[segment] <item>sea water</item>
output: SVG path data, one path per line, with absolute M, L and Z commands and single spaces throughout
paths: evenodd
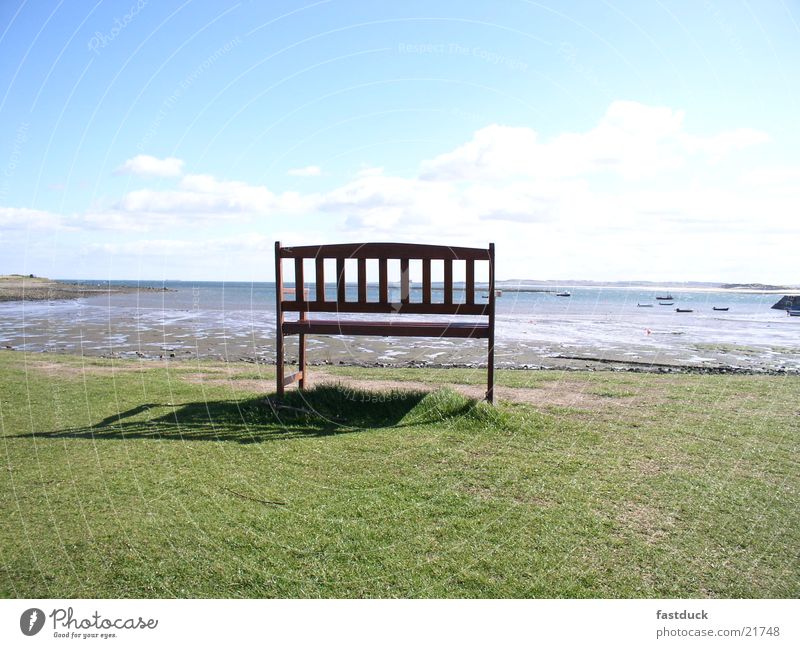
M 570 287 L 571 297 L 559 297 L 549 285 L 538 292 L 506 290 L 496 300 L 496 329 L 498 366 L 516 366 L 545 358 L 595 358 L 679 364 L 779 368 L 800 368 L 800 319 L 771 308 L 781 295 L 668 289 L 673 305 L 662 305 L 654 298 L 665 293 L 649 287 L 616 288 Z M 108 293 L 80 299 L 46 302 L 8 302 L 0 304 L 0 346 L 33 351 L 57 351 L 98 355 L 156 355 L 189 353 L 214 357 L 260 357 L 269 361 L 274 345 L 275 319 L 275 284 L 270 282 L 153 282 L 87 282 L 113 286 L 163 288 L 167 291 L 143 291 L 120 294 Z M 349 341 L 341 360 L 447 362 L 455 349 L 460 362 L 479 362 L 485 359 L 485 341 L 407 339 L 387 340 L 360 338 Z M 368 286 L 368 300 L 377 301 L 377 286 Z M 486 290 L 476 289 L 476 303 L 486 302 Z M 443 292 L 434 284 L 433 301 L 443 301 Z M 399 301 L 399 287 L 391 286 L 390 301 Z M 463 301 L 463 285 L 454 289 L 454 300 Z M 347 286 L 347 299 L 356 300 L 356 286 Z M 442 320 L 442 316 L 405 316 L 406 318 Z M 327 298 L 334 299 L 335 285 L 326 286 Z M 421 292 L 414 288 L 410 301 L 421 301 Z M 376 316 L 346 314 L 342 318 L 372 318 Z M 339 317 L 335 314 L 314 314 L 310 317 Z M 692 309 L 692 313 L 678 313 L 675 308 Z M 337 362 L 336 353 L 329 352 L 327 358 Z M 313 345 L 337 344 L 320 340 Z M 713 311 L 714 306 L 730 310 Z

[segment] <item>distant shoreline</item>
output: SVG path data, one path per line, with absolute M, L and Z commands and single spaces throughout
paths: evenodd
M 590 285 L 565 283 L 557 284 L 558 288 L 547 285 L 538 285 L 534 284 L 518 287 L 514 286 L 508 287 L 497 283 L 496 288 L 505 292 L 554 292 L 563 288 L 576 289 L 617 290 L 664 292 L 674 291 L 684 293 L 714 293 L 737 294 L 765 294 L 788 295 L 800 295 L 800 288 L 787 288 L 783 289 L 775 288 L 764 289 L 750 288 L 738 288 L 683 286 L 667 285 L 630 285 L 626 286 L 594 284 Z
M 101 286 L 76 282 L 67 282 L 28 275 L 2 275 L 0 279 L 0 302 L 21 301 L 39 301 L 64 300 L 108 294 L 133 293 L 141 291 L 154 292 L 163 292 L 171 290 L 167 288 L 129 286 L 113 286 L 109 284 Z
M 194 283 L 218 283 L 209 281 L 198 282 L 179 280 L 170 281 L 156 280 L 62 280 L 16 274 L 12 275 L 0 275 L 0 302 L 65 300 L 111 294 L 128 294 L 140 292 L 175 292 L 179 288 L 141 284 L 178 283 L 190 286 Z M 636 292 L 652 292 L 656 295 L 673 292 L 682 293 L 755 294 L 800 296 L 800 287 L 780 287 L 756 284 L 729 284 L 733 287 L 707 285 L 645 284 L 634 283 L 623 285 L 612 283 L 607 284 L 575 281 L 561 283 L 556 281 L 531 282 L 520 280 L 519 282 L 501 281 L 496 282 L 496 289 L 505 293 L 554 293 L 565 289 L 576 290 L 618 290 Z M 487 291 L 488 285 L 484 282 L 476 282 L 476 291 Z M 274 284 L 269 281 L 220 283 Z M 434 282 L 432 289 L 437 292 L 443 289 Z M 417 290 L 422 288 L 413 281 L 411 288 Z M 461 288 L 464 282 L 456 282 L 457 287 Z M 356 283 L 347 282 L 347 286 L 356 286 Z M 135 285 L 119 285 L 126 282 Z M 335 283 L 326 282 L 330 287 Z

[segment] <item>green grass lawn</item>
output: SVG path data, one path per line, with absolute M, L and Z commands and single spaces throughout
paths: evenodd
M 0 427 L 3 459 L 0 495 L 0 596 L 18 597 L 800 597 L 800 381 L 797 377 L 660 375 L 602 372 L 498 372 L 503 395 L 496 409 L 462 395 L 445 383 L 481 384 L 483 371 L 328 368 L 329 379 L 350 382 L 287 395 L 286 406 L 276 411 L 264 397 L 271 389 L 272 368 L 241 364 L 112 361 L 6 351 L 0 354 Z M 413 381 L 418 391 L 364 391 L 368 381 Z M 430 393 L 418 389 L 420 382 L 439 388 Z

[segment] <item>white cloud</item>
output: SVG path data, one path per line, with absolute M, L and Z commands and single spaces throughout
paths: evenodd
M 412 240 L 418 235 L 446 237 L 471 232 L 486 226 L 480 223 L 484 220 L 500 220 L 534 222 L 554 218 L 556 208 L 563 194 L 583 187 L 583 182 L 520 182 L 502 186 L 485 183 L 471 183 L 462 187 L 458 183 L 430 182 L 416 178 L 405 178 L 384 175 L 379 169 L 366 174 L 360 173 L 354 180 L 319 197 L 315 208 L 342 217 L 345 226 L 364 235 L 379 233 Z
M 710 137 L 698 137 L 686 135 L 682 138 L 685 146 L 690 153 L 698 151 L 704 153 L 708 158 L 710 163 L 715 164 L 732 152 L 768 142 L 770 138 L 766 133 L 748 128 L 741 128 L 731 131 L 723 132 Z
M 687 156 L 702 153 L 714 162 L 735 150 L 765 142 L 768 138 L 767 134 L 751 129 L 739 129 L 706 137 L 691 136 L 683 128 L 684 113 L 670 108 L 649 106 L 629 101 L 614 101 L 596 127 L 582 133 L 564 133 L 544 141 L 532 128 L 491 125 L 476 132 L 469 142 L 422 164 L 422 178 L 433 181 L 481 181 L 514 178 L 567 178 L 606 172 L 631 180 L 650 177 L 661 171 L 680 168 Z
M 114 205 L 94 206 L 82 214 L 69 217 L 53 213 L 30 209 L 0 208 L 0 227 L 7 229 L 19 229 L 29 227 L 54 229 L 68 227 L 126 232 L 145 232 L 170 226 L 191 231 L 192 227 L 213 225 L 224 223 L 228 226 L 242 225 L 266 216 L 310 213 L 319 199 L 314 195 L 302 195 L 296 192 L 273 193 L 264 186 L 250 185 L 244 182 L 219 180 L 209 175 L 185 175 L 175 190 L 140 189 L 126 193 Z
M 744 183 L 760 186 L 788 185 L 794 191 L 800 191 L 800 166 L 770 166 L 770 167 L 754 169 L 745 173 L 740 177 Z
M 387 175 L 381 167 L 362 168 L 351 181 L 324 193 L 273 192 L 265 186 L 218 179 L 209 175 L 191 174 L 183 176 L 177 188 L 166 190 L 142 189 L 126 193 L 113 207 L 85 216 L 93 226 L 126 229 L 150 229 L 167 225 L 192 225 L 223 222 L 243 224 L 265 216 L 309 216 L 322 213 L 336 219 L 352 236 L 387 236 L 409 240 L 418 237 L 441 236 L 445 232 L 474 233 L 498 223 L 580 222 L 599 218 L 599 206 L 614 201 L 598 193 L 592 179 L 599 173 L 613 174 L 635 183 L 664 170 L 680 168 L 691 155 L 710 162 L 739 148 L 766 141 L 766 135 L 750 129 L 739 129 L 702 137 L 685 132 L 683 112 L 664 107 L 653 107 L 626 100 L 612 103 L 595 127 L 581 133 L 564 133 L 545 140 L 532 128 L 491 125 L 477 131 L 468 142 L 421 164 L 421 174 L 415 178 Z M 165 161 L 139 155 L 128 162 L 152 167 Z M 615 205 L 605 217 L 610 224 L 621 220 L 625 212 Z M 289 171 L 296 175 L 316 175 L 318 166 Z
M 255 232 L 249 232 L 244 234 L 226 237 L 200 240 L 188 239 L 166 239 L 162 238 L 146 239 L 113 243 L 99 243 L 87 245 L 84 251 L 88 253 L 99 252 L 116 256 L 123 255 L 146 257 L 177 256 L 183 258 L 209 258 L 220 255 L 226 258 L 232 255 L 249 254 L 265 254 L 274 250 L 274 239 Z
M 181 175 L 184 162 L 177 158 L 172 157 L 160 159 L 153 156 L 140 154 L 124 162 L 116 171 L 117 174 L 128 174 L 142 176 L 169 177 L 176 177 Z
M 310 165 L 312 166 L 308 166 L 289 170 L 288 174 L 292 176 L 306 177 L 319 176 L 322 174 L 322 169 L 318 166 Z
M 356 177 L 359 177 L 375 175 L 383 175 L 384 171 L 384 167 L 364 166 L 356 173 Z
M 417 177 L 400 177 L 377 167 L 362 168 L 351 180 L 323 193 L 280 192 L 264 186 L 198 174 L 183 175 L 173 189 L 147 188 L 128 192 L 112 205 L 66 219 L 47 212 L 15 213 L 12 218 L 0 211 L 0 226 L 22 222 L 44 227 L 69 225 L 120 231 L 122 240 L 105 241 L 98 250 L 117 255 L 179 257 L 184 263 L 224 264 L 233 258 L 260 268 L 275 239 L 290 243 L 331 242 L 347 240 L 388 240 L 475 245 L 496 241 L 499 253 L 498 277 L 563 277 L 713 279 L 715 268 L 742 267 L 741 280 L 750 267 L 786 268 L 789 260 L 762 252 L 797 230 L 795 214 L 800 213 L 800 167 L 791 166 L 744 170 L 723 165 L 710 170 L 710 166 L 742 149 L 769 141 L 765 133 L 745 128 L 701 135 L 687 131 L 681 111 L 629 102 L 614 102 L 591 129 L 544 138 L 532 128 L 490 125 L 475 132 L 465 143 L 421 163 Z M 126 232 L 147 232 L 140 241 Z
M 239 181 L 223 181 L 208 175 L 185 175 L 176 190 L 141 189 L 127 193 L 112 207 L 92 215 L 93 221 L 100 222 L 105 218 L 123 228 L 139 229 L 167 224 L 176 225 L 196 225 L 201 223 L 226 221 L 244 223 L 260 216 L 306 212 L 314 207 L 316 199 L 313 195 L 304 196 L 296 192 L 274 193 L 264 186 L 254 185 Z
M 0 228 L 8 230 L 30 229 L 60 229 L 64 227 L 64 220 L 61 215 L 51 212 L 40 210 L 25 208 L 0 207 Z
M 113 255 L 149 256 L 178 255 L 199 255 L 208 251 L 208 247 L 205 243 L 186 240 L 166 239 L 146 239 L 120 243 L 109 243 L 91 244 L 86 246 L 84 252 L 89 254 L 98 252 Z
M 486 221 L 510 221 L 526 223 L 542 222 L 557 219 L 568 199 L 574 200 L 577 196 L 585 194 L 588 190 L 587 183 L 581 179 L 557 180 L 544 179 L 540 180 L 518 181 L 502 186 L 494 186 L 476 183 L 464 189 L 463 200 L 465 207 L 473 210 L 478 219 Z

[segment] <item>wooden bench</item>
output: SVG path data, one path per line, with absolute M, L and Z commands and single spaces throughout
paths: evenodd
M 486 400 L 493 403 L 495 309 L 494 244 L 489 244 L 489 249 L 394 243 L 345 244 L 285 247 L 275 242 L 276 300 L 277 394 L 283 396 L 285 387 L 297 381 L 300 389 L 307 387 L 305 335 L 387 336 L 462 338 L 484 338 L 488 340 L 487 383 Z M 481 321 L 420 321 L 324 319 L 309 319 L 308 313 L 336 313 L 479 316 L 487 319 Z M 285 377 L 284 336 L 299 335 L 298 372 Z M 488 262 L 488 295 L 485 302 L 477 302 L 475 294 L 475 262 Z M 465 265 L 465 298 L 463 302 L 454 301 L 453 265 L 463 261 Z M 388 266 L 390 261 L 398 260 L 400 268 L 399 301 L 390 301 Z M 413 300 L 409 272 L 411 260 L 421 260 L 422 269 L 421 297 Z M 335 298 L 331 300 L 325 293 L 325 259 L 334 259 L 336 268 Z M 367 260 L 378 260 L 377 300 L 368 300 Z M 433 301 L 432 262 L 443 261 L 442 301 Z M 355 300 L 346 291 L 345 263 L 346 259 L 355 259 L 357 271 Z M 295 290 L 283 288 L 283 260 L 294 260 Z M 304 261 L 313 259 L 314 275 L 314 298 L 310 298 L 310 289 L 306 287 Z M 285 312 L 299 312 L 298 320 L 285 321 Z

